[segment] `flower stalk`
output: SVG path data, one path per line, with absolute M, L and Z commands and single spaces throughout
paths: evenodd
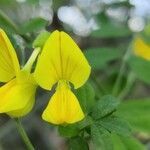
M 118 96 L 119 99 L 122 100 L 125 98 L 125 97 L 129 92 L 130 91 L 135 80 L 135 74 L 132 72 L 130 72 L 127 78 L 127 80 L 126 84 L 124 88 L 120 93 Z
M 119 73 L 116 80 L 113 88 L 112 93 L 114 96 L 117 96 L 119 91 L 122 80 L 123 75 L 126 67 L 126 62 L 130 55 L 131 52 L 130 45 L 124 56 L 122 62 L 119 72 Z
M 36 58 L 37 58 L 37 56 L 39 53 L 41 49 L 39 48 L 41 47 L 36 47 L 38 48 L 35 48 L 32 54 L 26 64 L 23 69 L 26 70 L 31 71 L 33 63 L 34 63 Z
M 22 139 L 26 145 L 27 149 L 28 150 L 34 150 L 34 148 L 32 144 L 25 131 L 19 119 L 14 119 L 16 124 L 17 129 L 19 133 L 22 138 Z

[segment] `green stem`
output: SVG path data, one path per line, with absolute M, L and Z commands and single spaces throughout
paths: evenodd
M 12 28 L 12 29 L 18 33 L 19 32 L 18 29 L 17 25 L 2 11 L 0 9 L 0 15 L 6 22 L 7 24 L 8 22 L 8 26 L 9 24 Z
M 92 75 L 91 76 L 97 87 L 100 91 L 101 92 L 103 93 L 101 94 L 106 94 L 107 92 L 101 84 L 101 81 L 98 79 L 97 78 L 95 74 L 96 73 L 92 73 Z
M 129 73 L 126 84 L 124 88 L 121 92 L 118 97 L 120 100 L 123 100 L 124 98 L 130 90 L 135 80 L 135 76 L 134 73 L 130 72 L 132 73 Z
M 27 149 L 30 150 L 34 150 L 34 148 L 26 133 L 19 119 L 15 119 L 16 126 L 18 131 L 20 134 L 22 138 L 22 139 L 26 145 Z
M 112 94 L 115 96 L 117 95 L 119 90 L 122 78 L 122 77 L 124 73 L 125 67 L 126 67 L 125 62 L 123 62 L 119 71 L 119 73 L 115 82 L 115 84 L 113 88 Z
M 19 29 L 17 24 L 15 24 L 15 23 L 10 17 L 9 19 L 9 15 L 8 17 L 1 9 L 0 12 L 0 18 L 1 18 L 7 23 L 5 24 L 9 24 L 7 25 L 11 27 L 11 30 L 14 30 L 12 31 L 18 34 L 27 42 L 31 42 L 31 40 L 30 36 L 24 34 L 23 35 Z
M 126 66 L 126 61 L 128 58 L 130 54 L 130 47 L 126 52 L 122 60 L 122 62 L 118 75 L 113 88 L 112 93 L 114 96 L 118 96 L 117 95 L 119 91 L 122 79 Z

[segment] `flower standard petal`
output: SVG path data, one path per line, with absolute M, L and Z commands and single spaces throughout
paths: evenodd
M 0 81 L 2 82 L 6 82 L 13 78 L 13 77 L 17 75 L 20 70 L 19 64 L 16 53 L 12 45 L 5 32 L 1 29 L 0 30 Z
M 46 42 L 43 49 L 41 54 L 39 57 L 36 68 L 35 72 L 35 76 L 36 80 L 40 86 L 46 89 L 51 89 L 54 84 L 60 80 L 64 80 L 72 82 L 75 87 L 76 88 L 77 88 L 81 86 L 85 83 L 89 76 L 91 68 L 90 67 L 86 59 L 81 51 L 74 41 L 73 41 L 71 37 L 65 33 L 64 32 L 54 31 L 50 36 Z
M 47 107 L 44 111 L 42 117 L 45 121 L 55 124 L 72 123 L 78 122 L 84 118 L 84 114 L 76 97 L 71 91 L 67 84 L 61 83 L 62 84 L 58 85 L 57 89 L 53 96 L 52 97 Z

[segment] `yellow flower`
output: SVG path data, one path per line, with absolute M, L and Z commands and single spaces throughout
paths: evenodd
M 150 45 L 149 45 L 142 40 L 142 38 L 138 37 L 136 37 L 133 43 L 133 48 L 135 55 L 136 55 L 145 59 L 149 61 L 150 59 Z
M 57 83 L 56 91 L 52 97 L 47 107 L 44 111 L 42 117 L 45 121 L 55 124 L 72 123 L 74 123 L 83 119 L 84 118 L 84 114 L 76 97 L 71 90 L 70 83 L 72 83 L 75 89 L 76 89 L 80 87 L 85 83 L 88 78 L 90 74 L 91 69 L 86 59 L 81 51 L 74 41 L 73 41 L 69 35 L 64 32 L 54 31 L 50 36 L 46 42 L 44 46 L 41 54 L 39 57 L 35 71 L 35 78 L 38 84 L 43 88 L 49 90 Z
M 20 117 L 25 115 L 32 109 L 35 99 L 35 93 L 37 85 L 34 79 L 33 74 L 30 73 L 31 68 L 34 61 L 38 54 L 40 49 L 35 49 L 29 60 L 22 70 L 20 68 L 19 61 L 18 61 L 16 53 L 12 45 L 5 32 L 1 29 L 0 30 L 0 82 L 4 82 L 5 84 L 4 85 L 0 87 L 0 113 L 6 113 L 12 117 Z

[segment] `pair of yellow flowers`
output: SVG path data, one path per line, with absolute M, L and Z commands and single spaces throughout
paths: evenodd
M 51 90 L 54 85 L 57 84 L 56 90 L 54 94 L 50 100 L 48 105 L 42 114 L 42 118 L 46 121 L 55 124 L 74 123 L 83 119 L 84 118 L 84 114 L 76 97 L 71 90 L 70 82 L 72 83 L 75 89 L 79 88 L 85 83 L 88 78 L 90 74 L 91 68 L 83 54 L 79 48 L 69 35 L 64 32 L 54 31 L 49 37 L 42 48 L 35 48 L 31 56 L 24 67 L 20 68 L 19 62 L 15 51 L 12 45 L 5 32 L 0 28 L 0 82 L 6 83 L 0 87 L 0 113 L 5 113 L 12 117 L 20 117 L 26 115 L 32 108 L 34 104 L 35 100 L 35 95 L 36 89 L 38 85 L 47 90 Z M 35 61 L 38 55 L 38 59 L 36 65 L 35 71 L 33 73 L 31 72 L 32 66 Z

